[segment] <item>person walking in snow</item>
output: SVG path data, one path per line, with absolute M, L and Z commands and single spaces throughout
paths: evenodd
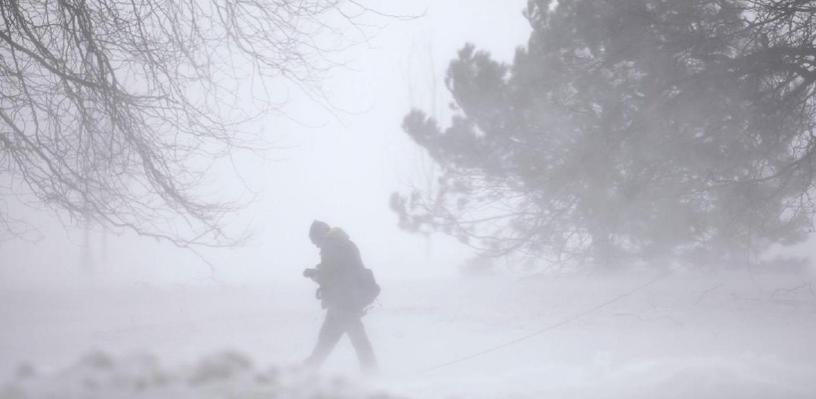
M 312 243 L 319 248 L 321 261 L 316 267 L 304 269 L 303 275 L 315 281 L 318 285 L 316 296 L 321 302 L 322 308 L 326 309 L 325 319 L 320 329 L 316 345 L 312 353 L 305 361 L 306 366 L 317 368 L 324 362 L 343 335 L 347 334 L 356 352 L 361 368 L 365 371 L 374 371 L 377 367 L 377 361 L 361 319 L 365 313 L 365 309 L 374 301 L 380 290 L 374 279 L 372 272 L 364 267 L 358 248 L 349 238 L 345 232 L 337 227 L 333 228 L 321 221 L 313 221 L 309 231 L 309 237 Z

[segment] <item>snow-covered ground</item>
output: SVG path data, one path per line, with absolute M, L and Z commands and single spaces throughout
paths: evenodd
M 423 398 L 816 398 L 816 277 L 725 272 L 714 274 L 673 274 L 654 280 L 655 275 L 620 276 L 552 275 L 532 278 L 486 277 L 420 281 L 383 281 L 383 296 L 365 321 L 381 362 L 382 372 L 372 379 L 359 376 L 350 345 L 344 340 L 321 373 L 312 374 L 296 367 L 311 349 L 322 316 L 308 285 L 293 284 L 258 288 L 239 287 L 139 286 L 98 289 L 45 289 L 5 288 L 0 291 L 0 377 L 4 382 L 0 398 L 47 397 L 138 397 Z

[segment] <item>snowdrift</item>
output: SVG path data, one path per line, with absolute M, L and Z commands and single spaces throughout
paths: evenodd
M 384 281 L 381 302 L 364 319 L 383 370 L 376 379 L 359 379 L 357 363 L 348 341 L 343 339 L 320 374 L 279 365 L 298 364 L 310 351 L 323 316 L 309 286 L 217 287 L 137 287 L 101 290 L 44 291 L 0 290 L 0 398 L 220 398 L 341 399 L 350 398 L 475 399 L 608 398 L 677 399 L 816 398 L 816 279 L 811 275 L 722 272 L 671 274 L 650 285 L 651 275 L 613 276 L 570 275 L 532 276 L 493 276 L 427 281 Z M 476 358 L 470 355 L 501 347 Z M 512 345 L 504 345 L 527 336 L 532 337 Z M 467 359 L 438 368 L 457 359 Z
M 155 356 L 143 355 L 115 357 L 103 352 L 90 352 L 74 364 L 59 371 L 40 374 L 32 365 L 21 365 L 18 369 L 15 378 L 0 389 L 0 399 L 43 398 L 259 398 L 310 399 L 397 399 L 401 398 L 367 386 L 362 382 L 339 376 L 329 376 L 299 368 L 275 368 L 257 369 L 250 358 L 237 352 L 224 352 L 204 357 L 195 364 L 170 368 L 164 367 Z

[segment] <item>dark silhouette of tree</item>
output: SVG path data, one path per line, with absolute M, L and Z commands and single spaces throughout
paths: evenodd
M 443 128 L 421 111 L 413 110 L 404 118 L 403 129 L 444 168 L 435 190 L 393 195 L 391 202 L 406 230 L 442 230 L 490 254 L 534 254 L 610 266 L 648 261 L 741 264 L 773 244 L 803 241 L 812 224 L 816 100 L 816 2 L 797 0 L 558 0 L 530 0 L 524 14 L 533 30 L 526 47 L 518 49 L 511 65 L 496 62 L 487 54 L 467 44 L 449 66 L 446 82 L 454 100 L 451 125 Z
M 252 147 L 255 139 L 238 133 L 235 123 L 256 115 L 229 106 L 240 98 L 240 80 L 255 79 L 257 90 L 268 77 L 284 79 L 319 102 L 323 102 L 318 83 L 323 73 L 334 65 L 328 53 L 350 44 L 340 39 L 344 30 L 363 30 L 357 20 L 372 11 L 353 1 L 327 0 L 172 1 L 168 0 L 115 1 L 111 0 L 3 0 L 0 4 L 0 175 L 9 178 L 2 195 L 25 189 L 36 196 L 38 202 L 102 225 L 170 240 L 179 245 L 201 244 L 220 245 L 233 242 L 222 230 L 219 222 L 229 205 L 205 200 L 195 192 L 213 160 L 235 148 Z M 19 219 L 0 209 L 0 226 L 18 226 Z M 277 105 L 259 105 L 256 111 L 277 110 Z

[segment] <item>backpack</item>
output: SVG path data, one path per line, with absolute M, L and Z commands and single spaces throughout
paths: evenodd
M 364 309 L 373 303 L 381 292 L 381 288 L 376 281 L 372 270 L 361 266 L 356 272 L 354 278 L 355 282 L 354 293 L 354 305 L 360 309 Z

